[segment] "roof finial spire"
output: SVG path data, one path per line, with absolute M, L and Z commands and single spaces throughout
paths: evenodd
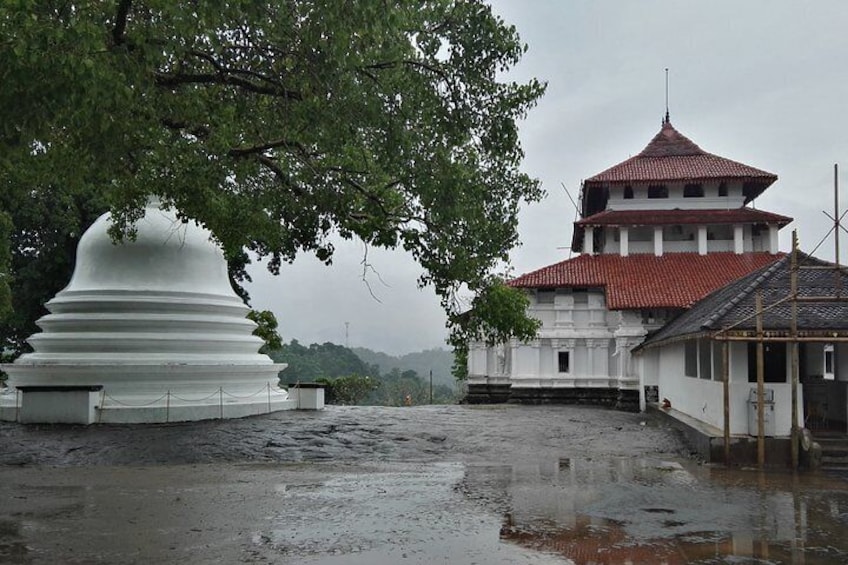
M 665 104 L 666 110 L 664 119 L 663 124 L 670 123 L 669 104 L 668 99 L 668 83 L 669 69 L 665 67 Z

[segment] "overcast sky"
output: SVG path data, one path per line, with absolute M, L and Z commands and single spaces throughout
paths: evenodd
M 807 2 L 734 0 L 702 2 L 671 0 L 610 1 L 504 0 L 492 2 L 497 13 L 517 28 L 529 51 L 508 78 L 521 81 L 534 76 L 548 83 L 547 93 L 520 128 L 526 158 L 522 169 L 540 180 L 548 195 L 542 202 L 522 207 L 519 230 L 522 245 L 511 254 L 515 275 L 568 258 L 575 211 L 562 188 L 563 183 L 576 199 L 583 180 L 641 151 L 659 130 L 665 109 L 664 69 L 669 67 L 671 124 L 706 151 L 775 173 L 780 179 L 755 201 L 755 207 L 796 218 L 780 235 L 781 250 L 788 250 L 792 228 L 798 229 L 802 250 L 810 252 L 832 225 L 821 211 L 833 211 L 833 163 L 848 169 L 848 2 L 841 0 Z M 302 256 L 274 278 L 261 267 L 253 269 L 252 306 L 276 312 L 285 341 L 345 343 L 345 322 L 349 322 L 348 344 L 397 354 L 445 345 L 445 318 L 432 288 L 416 288 L 421 269 L 405 253 L 369 250 L 368 259 L 380 276 L 368 272 L 363 283 L 363 244 L 339 243 L 333 267 L 326 267 L 311 256 Z M 833 260 L 832 238 L 815 255 Z M 843 235 L 842 260 L 848 259 L 848 235 Z M 841 198 L 848 206 L 848 190 L 842 190 Z M 840 184 L 844 186 L 848 176 L 840 173 Z

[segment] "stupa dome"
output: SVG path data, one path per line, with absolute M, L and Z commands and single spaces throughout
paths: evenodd
M 182 222 L 171 209 L 160 209 L 157 200 L 151 199 L 145 208 L 145 214 L 136 224 L 136 238 L 116 246 L 107 232 L 111 224 L 111 215 L 107 213 L 100 216 L 84 234 L 79 243 L 75 269 L 69 285 L 63 292 L 99 291 L 156 291 L 197 293 L 234 298 L 241 304 L 230 285 L 226 263 L 219 247 L 213 243 L 211 233 L 193 221 Z
M 115 244 L 107 233 L 112 217 L 105 213 L 86 231 L 79 242 L 75 269 L 69 284 L 45 305 L 50 313 L 36 321 L 42 331 L 28 338 L 34 351 L 3 367 L 13 390 L 69 389 L 83 387 L 100 391 L 98 420 L 137 422 L 189 420 L 244 415 L 297 407 L 278 386 L 278 372 L 284 368 L 258 352 L 264 341 L 252 334 L 257 325 L 246 317 L 249 310 L 230 285 L 225 257 L 207 230 L 192 221 L 181 222 L 174 210 L 161 209 L 158 201 L 151 198 L 136 226 L 136 238 Z

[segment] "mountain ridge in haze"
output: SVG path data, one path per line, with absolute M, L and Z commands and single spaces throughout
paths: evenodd
M 414 371 L 423 379 L 428 380 L 430 370 L 432 370 L 434 384 L 443 384 L 451 387 L 455 387 L 456 381 L 452 374 L 452 368 L 454 360 L 453 352 L 442 348 L 436 348 L 419 351 L 396 356 L 362 347 L 352 347 L 351 350 L 366 364 L 379 366 L 381 373 L 386 373 L 397 367 L 400 371 L 410 370 Z

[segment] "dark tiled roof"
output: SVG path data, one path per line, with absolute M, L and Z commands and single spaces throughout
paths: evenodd
M 649 337 L 641 347 L 646 347 L 674 340 L 731 327 L 737 331 L 756 331 L 755 308 L 756 292 L 761 291 L 764 308 L 763 321 L 764 331 L 785 332 L 789 330 L 791 318 L 791 303 L 787 301 L 773 308 L 769 306 L 790 295 L 790 255 L 784 255 L 780 260 L 718 289 Z M 804 266 L 823 267 L 831 264 L 799 252 L 798 288 L 800 296 L 814 297 L 833 296 L 840 287 L 843 296 L 848 296 L 848 272 L 831 269 L 803 269 Z M 798 332 L 848 331 L 848 302 L 798 302 Z
M 706 225 L 727 224 L 774 223 L 783 226 L 791 222 L 792 218 L 768 212 L 743 207 L 735 209 L 641 210 L 607 210 L 575 222 L 575 226 L 624 226 L 669 225 L 695 224 Z
M 759 180 L 767 185 L 772 183 L 777 179 L 776 175 L 738 162 L 705 152 L 693 142 L 678 132 L 667 120 L 659 132 L 639 154 L 584 181 L 584 186 L 607 183 L 656 182 L 719 179 L 742 179 Z
M 694 253 L 669 253 L 658 257 L 651 254 L 638 254 L 625 257 L 612 254 L 584 255 L 549 266 L 516 278 L 509 283 L 512 287 L 529 288 L 583 287 L 605 287 L 607 307 L 612 310 L 650 308 L 687 308 L 710 293 L 734 280 L 777 260 L 781 256 L 768 253 L 712 253 L 705 255 Z

